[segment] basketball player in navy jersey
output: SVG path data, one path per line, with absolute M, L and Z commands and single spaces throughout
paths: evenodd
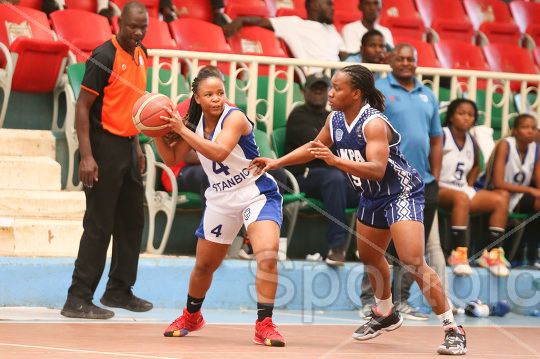
M 329 99 L 332 110 L 323 128 L 315 140 L 279 159 L 259 158 L 253 160 L 249 168 L 257 167 L 255 175 L 277 167 L 307 162 L 315 158 L 321 159 L 347 173 L 351 184 L 360 194 L 360 202 L 357 217 L 357 241 L 361 259 L 368 269 L 370 281 L 374 290 L 377 306 L 372 309 L 371 320 L 357 329 L 353 336 L 356 340 L 367 340 L 400 327 L 403 319 L 393 306 L 391 292 L 389 267 L 384 255 L 392 237 L 400 259 L 416 281 L 445 328 L 445 342 L 438 347 L 438 354 L 466 354 L 465 330 L 455 322 L 449 301 L 442 289 L 438 276 L 426 263 L 424 257 L 424 233 L 423 220 L 424 198 L 424 184 L 418 172 L 407 164 L 399 149 L 400 137 L 383 114 L 384 108 L 384 96 L 375 88 L 372 72 L 360 65 L 352 65 L 342 69 L 333 76 Z M 329 148 L 334 143 L 339 156 L 334 155 Z

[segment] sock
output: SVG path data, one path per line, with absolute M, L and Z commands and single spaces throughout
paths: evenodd
M 489 251 L 495 247 L 503 247 L 503 241 L 501 240 L 500 242 L 496 243 L 499 238 L 503 235 L 505 230 L 503 228 L 493 227 L 489 227 L 489 243 L 487 249 Z
M 257 309 L 258 317 L 258 321 L 261 322 L 267 317 L 271 318 L 273 313 L 274 303 L 263 303 L 257 302 L 257 306 L 258 310 Z
M 195 298 L 191 296 L 188 293 L 187 305 L 186 307 L 188 312 L 192 314 L 197 312 L 200 311 L 202 305 L 205 298 Z
M 380 299 L 376 297 L 375 298 L 376 304 L 376 308 L 377 312 L 381 314 L 382 316 L 386 316 L 391 312 L 393 305 L 392 299 L 392 295 L 390 295 L 390 297 L 386 299 Z
M 467 247 L 466 232 L 467 227 L 465 226 L 452 226 L 451 229 L 452 238 L 453 242 L 453 246 L 454 248 L 463 247 Z
M 448 328 L 456 328 L 457 330 L 457 325 L 455 321 L 452 309 L 448 310 L 448 311 L 441 314 L 437 315 L 438 320 L 439 319 L 443 326 L 445 330 Z

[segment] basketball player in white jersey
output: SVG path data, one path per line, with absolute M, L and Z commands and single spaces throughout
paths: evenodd
M 479 168 L 479 151 L 476 141 L 469 131 L 478 121 L 478 111 L 475 103 L 466 99 L 455 99 L 449 106 L 447 112 L 443 129 L 444 134 L 443 143 L 443 156 L 441 172 L 439 183 L 439 206 L 451 212 L 452 230 L 452 254 L 447 260 L 457 275 L 469 275 L 473 273 L 469 264 L 466 234 L 469 213 L 490 213 L 489 226 L 489 250 L 496 246 L 502 248 L 502 241 L 497 241 L 504 234 L 508 215 L 508 192 L 499 190 L 490 191 L 473 187 L 478 176 Z M 508 276 L 509 272 L 502 260 L 501 249 L 497 248 L 498 254 L 501 260 L 489 267 L 491 272 L 499 276 Z
M 165 330 L 164 335 L 170 337 L 180 337 L 205 326 L 205 321 L 201 314 L 201 306 L 212 281 L 214 272 L 220 265 L 243 223 L 247 229 L 257 262 L 256 283 L 258 315 L 254 339 L 255 343 L 270 346 L 285 346 L 285 341 L 271 321 L 278 279 L 277 264 L 278 241 L 282 219 L 282 199 L 275 180 L 267 174 L 256 176 L 247 168 L 251 160 L 259 156 L 253 133 L 254 124 L 238 109 L 225 104 L 225 92 L 223 80 L 214 71 L 202 70 L 192 83 L 193 96 L 184 122 L 175 110 L 170 109 L 169 127 L 182 138 L 171 146 L 162 138 L 156 139 L 157 149 L 167 166 L 175 165 L 193 148 L 196 152 L 211 184 L 205 193 L 206 207 L 202 222 L 196 233 L 199 238 L 197 248 L 195 266 L 191 274 L 187 304 L 182 316 L 178 318 Z
M 399 258 L 417 283 L 445 329 L 445 342 L 437 348 L 439 354 L 460 355 L 467 353 L 465 331 L 456 324 L 449 301 L 445 294 L 437 275 L 427 264 L 424 258 L 424 228 L 423 224 L 424 196 L 424 184 L 419 173 L 407 163 L 399 149 L 401 136 L 392 126 L 384 114 L 384 96 L 375 87 L 372 73 L 360 64 L 342 68 L 332 77 L 332 88 L 329 93 L 329 100 L 332 110 L 325 125 L 314 140 L 278 159 L 258 158 L 252 161 L 251 167 L 257 167 L 256 174 L 281 166 L 304 163 L 317 157 L 347 173 L 351 186 L 360 193 L 360 201 L 357 217 L 357 242 L 360 256 L 367 269 L 377 305 L 372 309 L 371 320 L 357 329 L 353 335 L 355 339 L 362 341 L 371 339 L 401 326 L 403 319 L 392 303 L 389 265 L 385 258 L 386 249 L 393 238 Z M 329 148 L 334 143 L 339 157 L 333 154 Z
M 537 133 L 537 122 L 531 115 L 523 114 L 515 118 L 510 136 L 502 138 L 497 144 L 490 158 L 486 171 L 479 180 L 480 185 L 506 191 L 510 194 L 509 211 L 519 213 L 534 213 L 540 210 L 540 190 L 536 187 L 531 187 L 533 178 L 536 186 L 540 185 L 539 145 L 534 140 Z M 495 256 L 490 253 L 489 257 L 484 253 L 479 262 L 483 266 L 490 265 Z

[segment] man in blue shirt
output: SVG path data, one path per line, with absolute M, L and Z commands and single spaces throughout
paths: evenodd
M 438 203 L 438 180 L 440 173 L 442 161 L 443 135 L 439 117 L 439 103 L 432 91 L 421 83 L 415 76 L 417 64 L 417 53 L 412 45 L 405 43 L 396 45 L 390 60 L 392 71 L 387 77 L 377 80 L 375 85 L 386 97 L 385 102 L 386 108 L 384 113 L 394 127 L 401 135 L 400 149 L 411 166 L 418 170 L 425 183 L 425 205 L 424 218 L 425 234 L 426 242 L 430 232 Z M 409 291 L 413 281 L 399 262 L 394 262 L 393 299 L 397 304 L 397 308 L 404 318 L 416 320 L 427 320 L 428 316 L 413 309 L 407 302 Z M 362 294 L 361 298 L 365 308 L 374 303 L 373 291 L 365 274 L 362 284 Z M 396 258 L 396 252 L 389 252 Z M 438 250 L 442 251 L 439 244 Z

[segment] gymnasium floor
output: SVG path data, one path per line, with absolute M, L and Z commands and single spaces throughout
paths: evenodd
M 366 342 L 357 342 L 350 336 L 362 322 L 356 311 L 322 311 L 306 313 L 290 310 L 277 310 L 273 316 L 287 342 L 286 348 L 274 348 L 255 345 L 252 341 L 256 314 L 254 310 L 204 310 L 203 314 L 208 323 L 205 328 L 182 338 L 164 338 L 162 332 L 179 314 L 181 310 L 165 309 L 155 309 L 146 313 L 133 313 L 123 310 L 115 310 L 116 316 L 106 321 L 73 320 L 62 317 L 57 309 L 30 307 L 0 307 L 0 358 L 19 359 L 71 358 L 91 359 L 96 358 L 154 358 L 158 359 L 243 358 L 361 358 L 369 355 L 373 358 L 437 358 L 436 349 L 443 339 L 442 329 L 434 315 L 426 322 L 405 321 L 402 328 Z M 466 357 L 481 358 L 540 358 L 540 318 L 521 316 L 510 313 L 504 318 L 492 317 L 480 319 L 458 316 L 458 322 L 464 325 L 467 335 L 469 352 Z

